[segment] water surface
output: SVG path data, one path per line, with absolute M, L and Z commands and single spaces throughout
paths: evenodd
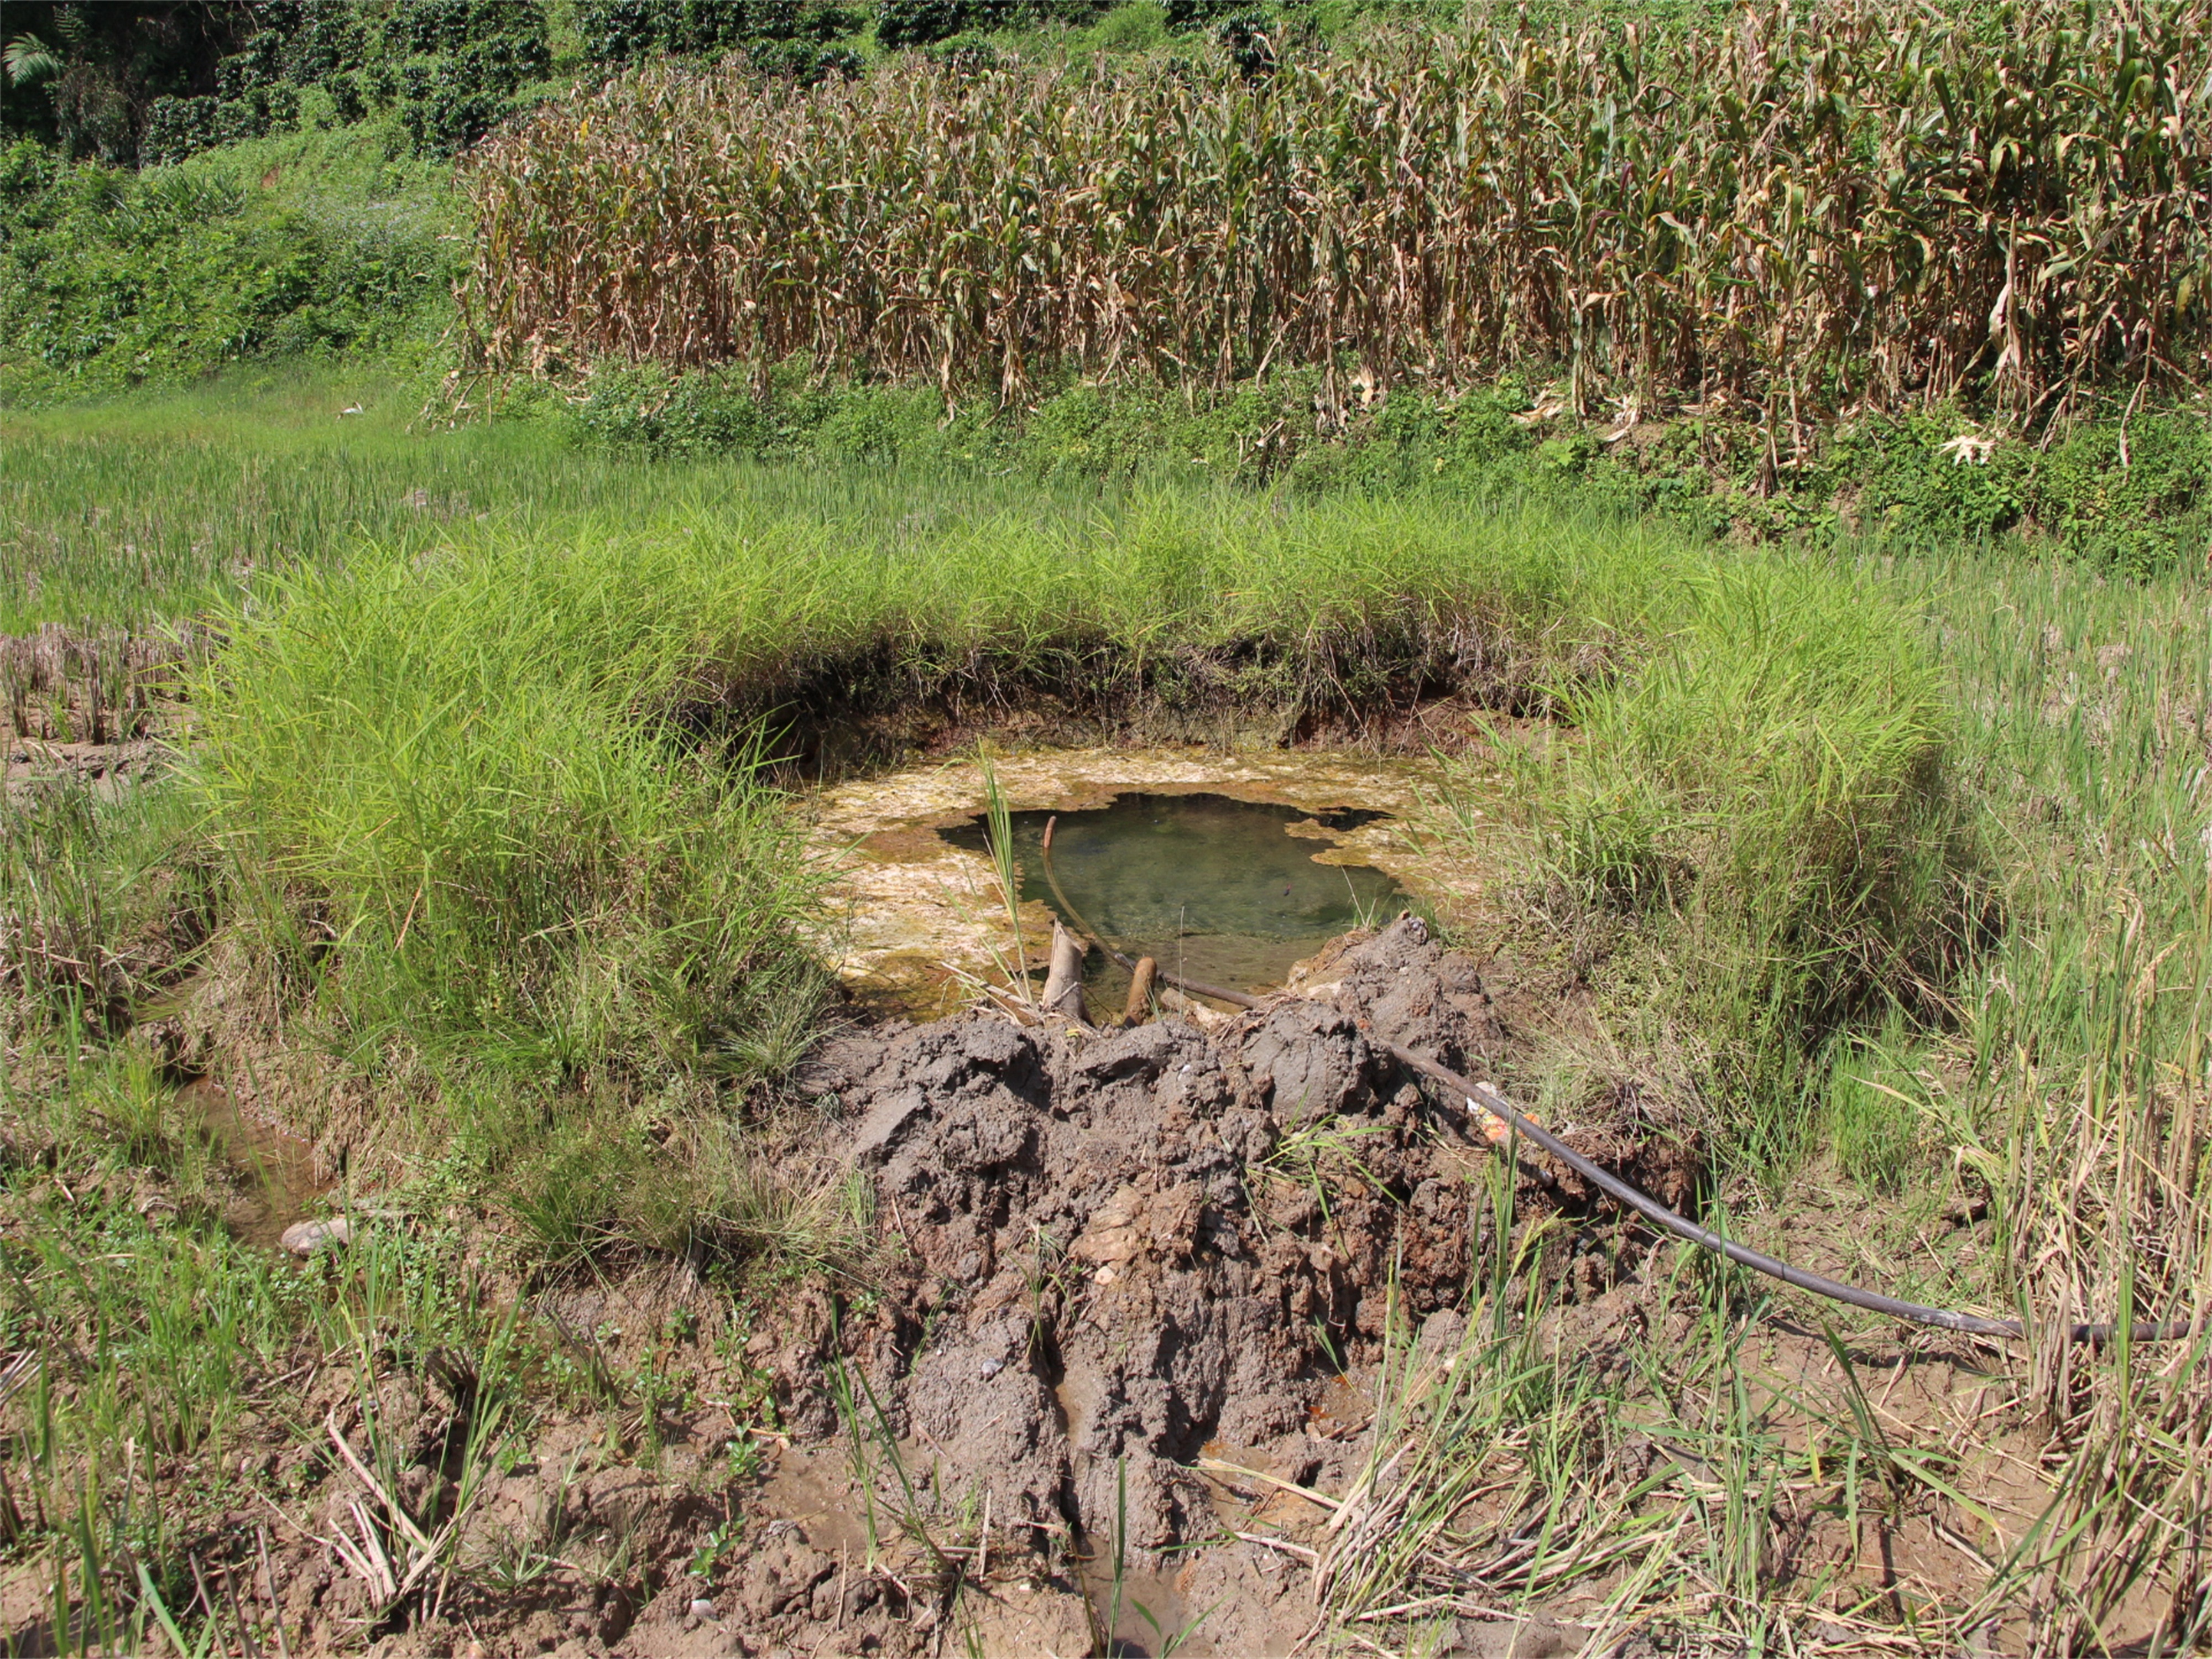
M 1109 941 L 1133 957 L 1150 953 L 1168 970 L 1211 982 L 1255 990 L 1281 983 L 1291 966 L 1333 937 L 1397 908 L 1404 895 L 1395 878 L 1372 867 L 1317 863 L 1333 836 L 1382 814 L 1352 810 L 1313 815 L 1289 806 L 1240 801 L 1213 794 L 1132 793 L 1100 810 L 1059 813 L 1054 843 L 1054 866 L 1069 901 Z M 1040 845 L 1048 812 L 1026 811 L 1011 817 L 1023 896 L 1060 908 L 1044 877 Z M 1127 982 L 1126 975 L 1095 953 L 1086 965 L 1086 983 L 1104 1000 Z M 942 832 L 957 846 L 988 854 L 988 832 L 980 822 Z

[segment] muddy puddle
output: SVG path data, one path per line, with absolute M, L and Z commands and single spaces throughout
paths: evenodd
M 1014 815 L 1010 826 L 1025 903 L 1053 904 L 1041 850 L 1044 827 L 1054 823 L 1054 872 L 1068 902 L 1109 941 L 1131 956 L 1151 955 L 1178 975 L 1254 990 L 1280 984 L 1297 962 L 1345 931 L 1394 914 L 1407 896 L 1396 879 L 1371 866 L 1316 861 L 1346 834 L 1386 816 L 1355 808 L 1311 815 L 1291 806 L 1209 794 L 1169 795 L 1132 792 L 1098 809 L 1057 814 L 1036 811 Z M 1103 1005 L 1118 1006 L 1127 989 L 1127 974 L 1101 952 L 1086 961 L 1085 981 Z M 986 825 L 972 821 L 941 833 L 951 844 L 982 855 L 989 851 Z
M 314 1178 L 311 1144 L 247 1116 L 230 1091 L 206 1079 L 189 1082 L 178 1091 L 177 1103 L 233 1175 L 234 1196 L 224 1212 L 225 1226 L 242 1243 L 276 1249 L 287 1228 L 310 1216 L 323 1190 Z
M 814 848 L 837 868 L 833 925 L 821 941 L 848 988 L 865 1003 L 916 1018 L 936 1017 L 969 1005 L 985 984 L 1006 985 L 1024 968 L 1040 974 L 1054 913 L 1037 850 L 1045 820 L 1056 814 L 1055 866 L 1070 898 L 1106 936 L 1202 980 L 1256 988 L 1279 984 L 1291 966 L 1334 935 L 1439 892 L 1442 854 L 1420 831 L 1425 801 L 1437 779 L 1424 763 L 1322 751 L 1224 753 L 1194 749 L 1045 750 L 995 759 L 991 770 L 1012 817 L 1021 879 L 1018 923 L 997 891 L 983 823 L 988 793 L 982 765 L 973 760 L 908 769 L 825 789 L 815 799 Z M 1097 958 L 1086 969 L 1102 1002 L 1119 995 L 1120 970 Z M 1463 897 L 1468 872 L 1448 872 L 1454 894 Z

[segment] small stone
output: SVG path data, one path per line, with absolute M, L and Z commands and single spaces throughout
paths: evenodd
M 695 1598 L 690 1604 L 689 1611 L 692 1618 L 702 1620 L 713 1620 L 716 1613 L 715 1604 L 712 1600 L 706 1598 Z
M 280 1238 L 281 1247 L 290 1254 L 304 1258 L 326 1249 L 340 1248 L 349 1244 L 352 1236 L 350 1222 L 346 1217 L 339 1216 L 319 1221 L 305 1221 L 295 1224 L 284 1231 Z

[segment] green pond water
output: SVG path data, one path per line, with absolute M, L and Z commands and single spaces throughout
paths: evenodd
M 1393 878 L 1371 867 L 1316 863 L 1329 840 L 1289 833 L 1294 823 L 1346 830 L 1384 815 L 1357 810 L 1317 813 L 1207 794 L 1164 795 L 1127 793 L 1102 810 L 1060 813 L 1054 842 L 1054 866 L 1071 902 L 1112 943 L 1133 957 L 1150 953 L 1164 969 L 1206 981 L 1255 990 L 1281 983 L 1291 967 L 1330 938 L 1401 908 L 1404 895 Z M 1058 910 L 1042 868 L 1041 842 L 1048 812 L 1014 813 L 1011 823 L 1024 900 L 1037 899 Z M 1103 1000 L 1127 985 L 1127 975 L 1095 952 L 1086 964 L 1086 983 Z M 942 832 L 956 844 L 988 854 L 988 830 L 978 822 Z

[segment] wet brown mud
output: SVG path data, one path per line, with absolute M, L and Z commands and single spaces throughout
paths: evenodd
M 269 1583 L 298 1652 L 371 1645 L 384 1656 L 461 1654 L 684 1659 L 743 1655 L 1289 1654 L 1315 1626 L 1313 1554 L 1329 1547 L 1328 1519 L 1373 1450 L 1377 1365 L 1386 1351 L 1455 1351 L 1474 1265 L 1486 1259 L 1502 1168 L 1483 1132 L 1400 1073 L 1382 1045 L 1397 1042 L 1477 1075 L 1508 1075 L 1520 1049 L 1511 965 L 1453 954 L 1408 916 L 1333 943 L 1260 1011 L 1079 1034 L 990 1014 L 853 1026 L 818 1044 L 795 1077 L 793 1117 L 764 1150 L 788 1181 L 864 1185 L 872 1216 L 860 1260 L 768 1291 L 744 1314 L 676 1263 L 507 1289 L 526 1317 L 579 1335 L 624 1376 L 649 1363 L 678 1309 L 697 1330 L 683 1396 L 653 1419 L 562 1408 L 532 1415 L 465 1520 L 450 1589 L 369 1629 L 366 1594 L 325 1546 L 367 1495 L 316 1425 L 359 1437 L 362 1380 L 310 1357 L 225 1441 L 226 1467 L 261 1471 L 274 1503 L 246 1498 L 229 1530 L 202 1538 L 208 1559 L 266 1528 L 274 1557 Z M 1533 1170 L 1511 1177 L 1522 1222 L 1570 1213 L 1542 1268 L 1569 1303 L 1612 1281 L 1620 1224 Z M 258 1241 L 314 1200 L 302 1147 L 269 1139 L 220 1094 L 195 1087 L 188 1101 L 231 1158 L 268 1172 L 261 1207 L 230 1221 Z M 427 1482 L 467 1408 L 436 1367 L 374 1382 L 380 1431 Z M 1571 1137 L 1652 1188 L 1693 1174 L 1695 1149 L 1626 1117 L 1577 1127 Z M 346 1272 L 342 1255 L 296 1271 Z
M 1441 948 L 1411 916 L 1374 933 L 1354 933 L 1306 966 L 1294 988 L 1257 1012 L 1200 1026 L 1179 1018 L 1088 1035 L 988 1015 L 845 1033 L 811 1056 L 799 1081 L 840 1123 L 835 1158 L 869 1173 L 877 1198 L 882 1263 L 868 1291 L 773 1346 L 774 1392 L 799 1459 L 848 1443 L 843 1507 L 815 1493 L 817 1516 L 796 1525 L 822 1563 L 851 1549 L 855 1512 L 899 1517 L 912 1570 L 924 1536 L 971 1550 L 988 1516 L 990 1558 L 1033 1587 L 1026 1638 L 1042 1643 L 1051 1606 L 1087 1652 L 1109 1616 L 1118 1651 L 1154 1654 L 1180 1632 L 1184 1653 L 1287 1652 L 1315 1616 L 1298 1556 L 1328 1510 L 1291 1489 L 1342 1492 L 1366 1455 L 1375 1412 L 1368 1382 L 1389 1343 L 1456 1344 L 1466 1293 L 1495 1209 L 1495 1155 L 1478 1125 L 1428 1097 L 1386 1053 L 1397 1042 L 1480 1075 L 1510 1064 L 1516 1042 L 1480 965 Z M 1695 1149 L 1638 1123 L 1578 1125 L 1573 1138 L 1653 1187 L 1680 1194 L 1695 1175 Z M 1568 1297 L 1611 1282 L 1612 1223 L 1561 1230 L 1550 1273 Z M 1517 1214 L 1594 1213 L 1579 1197 L 1532 1170 L 1517 1178 Z M 758 1625 L 761 1648 L 814 1640 L 819 1620 L 786 1602 Z M 1237 1539 L 1257 1526 L 1285 1548 Z

